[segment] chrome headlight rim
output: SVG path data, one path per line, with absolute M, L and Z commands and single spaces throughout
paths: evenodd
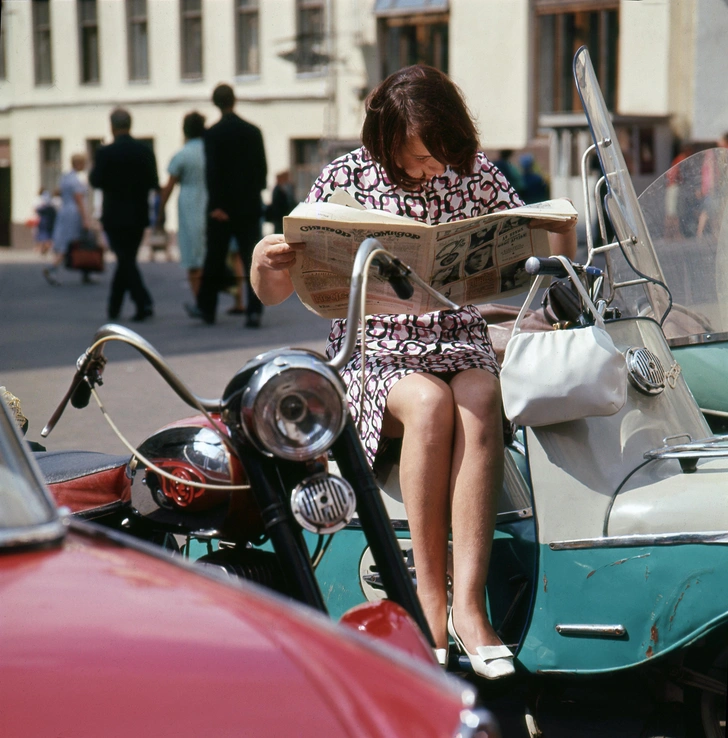
M 257 450 L 269 457 L 278 457 L 291 461 L 309 461 L 326 453 L 340 435 L 346 423 L 348 408 L 344 386 L 338 374 L 322 360 L 311 354 L 280 354 L 256 370 L 251 376 L 242 394 L 239 414 L 241 426 L 246 437 Z M 284 386 L 286 380 L 307 375 L 318 385 L 317 389 L 325 395 L 323 405 L 331 416 L 313 443 L 297 445 L 285 442 L 285 434 L 265 417 L 271 413 L 271 407 L 262 405 L 270 394 L 274 397 L 279 385 Z M 310 399 L 319 395 L 310 393 L 306 398 L 306 391 L 295 382 L 288 393 L 280 396 L 275 405 L 278 412 L 287 400 L 286 420 L 292 427 L 306 418 L 310 407 Z M 277 443 L 271 440 L 271 436 L 279 436 Z

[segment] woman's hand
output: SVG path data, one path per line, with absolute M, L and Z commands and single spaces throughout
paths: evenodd
M 251 272 L 251 283 L 256 293 L 263 303 L 267 305 L 278 304 L 287 298 L 294 290 L 289 271 L 296 261 L 297 253 L 305 247 L 305 243 L 288 243 L 282 234 L 271 234 L 259 241 L 253 252 Z
M 532 219 L 529 225 L 530 228 L 546 230 L 549 234 L 549 243 L 552 255 L 563 255 L 573 261 L 576 256 L 577 246 L 576 226 L 578 217 L 575 215 L 566 220 Z M 566 199 L 573 205 L 567 197 L 562 199 Z

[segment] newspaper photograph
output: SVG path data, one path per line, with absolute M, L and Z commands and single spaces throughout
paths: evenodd
M 567 220 L 578 215 L 572 205 L 565 199 L 552 200 L 454 222 L 435 225 L 381 211 L 365 209 L 342 190 L 328 202 L 300 204 L 284 220 L 284 234 L 287 242 L 303 242 L 307 247 L 299 254 L 291 275 L 298 296 L 309 309 L 325 318 L 346 317 L 351 273 L 357 249 L 364 239 L 373 238 L 412 269 L 426 282 L 454 302 L 461 305 L 486 302 L 522 292 L 529 287 L 530 277 L 525 271 L 525 261 L 531 256 L 550 256 L 547 231 L 528 227 L 533 219 L 552 220 Z M 396 296 L 391 286 L 372 269 L 369 276 L 367 303 L 367 314 L 396 313 L 421 314 L 442 308 L 441 303 L 418 287 L 408 301 Z

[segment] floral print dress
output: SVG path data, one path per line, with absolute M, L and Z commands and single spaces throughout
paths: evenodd
M 397 381 L 408 374 L 420 372 L 446 376 L 470 368 L 485 369 L 498 377 L 499 368 L 484 320 L 476 307 L 469 305 L 456 310 L 443 310 L 420 315 L 398 314 L 367 315 L 365 331 L 365 385 L 362 404 L 361 371 L 361 354 L 358 347 L 341 373 L 346 384 L 349 406 L 360 433 L 368 460 L 372 464 L 379 448 L 382 424 L 388 393 Z M 306 202 L 327 201 L 337 189 L 344 189 L 366 208 L 383 210 L 433 224 L 456 221 L 522 205 L 521 200 L 500 171 L 479 151 L 472 175 L 460 176 L 448 167 L 442 175 L 434 177 L 415 191 L 404 190 L 391 182 L 382 167 L 373 161 L 368 151 L 362 147 L 334 161 L 324 169 L 310 191 Z M 326 351 L 330 359 L 341 349 L 347 327 L 344 319 L 333 320 Z

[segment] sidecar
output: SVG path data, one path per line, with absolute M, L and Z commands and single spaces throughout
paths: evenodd
M 614 415 L 522 429 L 522 437 L 509 448 L 486 595 L 493 624 L 515 653 L 521 675 L 533 680 L 621 675 L 648 683 L 657 703 L 681 702 L 694 735 L 725 736 L 726 673 L 728 668 L 728 442 L 713 435 L 701 408 L 716 408 L 710 387 L 704 387 L 706 401 L 698 406 L 683 371 L 681 345 L 711 344 L 722 324 L 719 308 L 709 313 L 706 306 L 723 293 L 724 251 L 717 247 L 728 231 L 715 225 L 711 264 L 695 264 L 695 278 L 693 302 L 670 291 L 672 269 L 687 268 L 671 249 L 672 266 L 663 271 L 663 251 L 655 250 L 585 48 L 578 51 L 574 64 L 577 85 L 588 117 L 607 190 L 605 208 L 617 239 L 591 251 L 608 256 L 601 303 L 607 330 L 627 363 L 629 381 L 625 405 Z M 346 608 L 362 597 L 375 601 L 381 594 L 381 575 L 353 524 L 336 536 L 318 570 L 331 607 Z M 378 479 L 405 558 L 416 580 L 416 562 L 412 560 L 407 518 L 398 487 L 397 458 L 378 460 Z M 453 669 L 467 667 L 462 661 L 450 663 Z M 359 583 L 350 575 L 358 569 Z
M 354 632 L 363 624 L 354 619 L 348 629 L 251 583 L 224 583 L 152 546 L 99 526 L 71 518 L 55 507 L 4 403 L 0 398 L 0 630 L 0 681 L 3 685 L 0 730 L 3 736 L 54 735 L 93 736 L 165 735 L 186 736 L 246 735 L 347 736 L 472 736 L 479 725 L 495 737 L 497 730 L 487 712 L 475 710 L 474 690 L 435 667 L 397 652 L 390 653 Z

